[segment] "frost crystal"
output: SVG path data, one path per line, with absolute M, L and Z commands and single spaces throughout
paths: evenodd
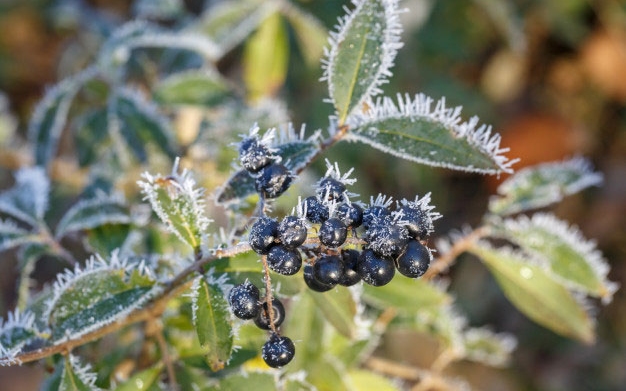
M 71 354 L 67 357 L 69 357 L 70 364 L 75 375 L 87 386 L 92 390 L 100 390 L 95 385 L 97 378 L 97 374 L 93 372 L 90 364 L 86 364 L 82 365 L 78 357 Z
M 21 168 L 15 175 L 15 185 L 10 189 L 0 194 L 0 211 L 28 223 L 35 227 L 43 217 L 48 208 L 48 200 L 50 184 L 43 167 Z
M 29 340 L 28 335 L 35 336 L 38 332 L 35 326 L 35 315 L 30 312 L 22 313 L 18 310 L 8 313 L 6 321 L 0 317 L 0 366 L 9 365 L 16 363 L 15 357 L 19 354 L 24 346 Z M 17 336 L 17 340 L 13 339 Z

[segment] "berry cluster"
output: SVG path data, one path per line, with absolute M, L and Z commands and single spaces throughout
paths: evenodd
M 293 177 L 290 171 L 285 165 L 281 163 L 281 158 L 271 146 L 271 141 L 274 136 L 273 131 L 268 131 L 261 139 L 258 135 L 259 127 L 254 127 L 246 138 L 239 143 L 238 151 L 240 164 L 251 175 L 255 177 L 255 189 L 263 199 L 270 199 L 277 198 L 288 189 L 292 181 Z
M 390 282 L 396 271 L 408 277 L 415 278 L 422 276 L 428 268 L 432 258 L 431 251 L 422 243 L 433 230 L 433 220 L 439 217 L 438 213 L 432 212 L 429 195 L 410 201 L 404 199 L 396 203 L 396 207 L 391 210 L 392 200 L 381 195 L 366 205 L 351 199 L 357 196 L 346 189 L 357 180 L 349 178 L 352 170 L 341 176 L 337 164 L 333 165 L 327 161 L 328 171 L 315 185 L 315 194 L 299 202 L 294 213 L 280 220 L 264 215 L 258 217 L 249 230 L 248 242 L 253 251 L 262 256 L 266 268 L 283 275 L 295 275 L 302 269 L 305 283 L 312 291 L 321 292 L 332 290 L 336 285 L 351 286 L 361 281 L 374 286 L 381 286 Z M 278 300 L 265 298 L 259 302 L 258 288 L 253 296 L 248 293 L 252 284 L 248 283 L 236 288 L 231 305 L 236 316 L 245 319 L 253 319 L 260 328 L 264 323 L 271 332 L 270 337 L 263 348 L 263 357 L 267 364 L 273 367 L 283 366 L 293 358 L 295 350 L 289 338 L 279 335 L 277 328 L 284 318 L 284 308 Z M 261 153 L 252 153 L 253 149 L 269 151 L 263 143 L 252 144 L 246 141 L 250 157 L 246 161 L 256 160 Z M 270 317 L 267 304 L 270 300 L 277 308 Z M 274 319 L 274 327 L 270 327 L 270 319 Z

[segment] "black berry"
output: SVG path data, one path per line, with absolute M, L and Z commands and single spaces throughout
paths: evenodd
M 252 226 L 249 235 L 249 243 L 251 247 L 256 253 L 264 255 L 268 253 L 272 245 L 273 247 L 278 236 L 278 221 L 266 216 L 261 216 Z
M 326 177 L 321 180 L 318 185 L 316 192 L 319 199 L 326 199 L 330 200 L 341 201 L 346 190 L 345 185 L 340 181 L 336 179 L 330 177 Z
M 329 290 L 333 288 L 336 284 L 326 284 L 319 281 L 315 278 L 313 271 L 313 266 L 306 264 L 303 269 L 304 279 L 307 286 L 312 290 L 318 292 L 324 292 Z
M 337 256 L 332 255 L 328 256 L 324 256 L 317 260 L 313 268 L 313 274 L 316 280 L 324 284 L 329 284 L 336 285 L 340 280 L 344 272 L 344 268 L 343 261 Z
M 362 224 L 363 218 L 363 209 L 358 205 L 354 203 L 344 203 L 339 206 L 337 210 L 337 215 L 339 219 L 343 221 L 346 226 L 353 228 L 357 228 Z
M 306 218 L 312 223 L 317 224 L 321 223 L 329 218 L 329 212 L 328 207 L 321 202 L 317 197 L 313 196 L 305 198 L 304 202 L 306 206 Z
M 391 217 L 391 213 L 389 209 L 385 207 L 381 206 L 370 206 L 363 211 L 363 215 L 362 224 L 366 229 L 376 221 L 386 221 L 391 219 L 385 219 L 385 217 Z
M 264 300 L 262 304 L 262 307 L 258 315 L 254 318 L 254 322 L 256 326 L 262 329 L 267 330 L 271 330 L 270 323 L 270 319 L 268 306 L 266 301 Z M 272 316 L 273 322 L 275 327 L 279 327 L 283 322 L 285 318 L 285 311 L 284 307 L 278 299 L 274 298 L 272 300 L 272 306 L 273 312 Z
M 379 255 L 387 257 L 395 257 L 401 253 L 407 245 L 409 238 L 407 229 L 405 227 L 396 225 L 389 223 L 385 223 L 379 224 L 377 223 L 370 226 L 366 232 L 366 239 L 368 242 L 368 247 Z
M 274 333 L 273 332 L 268 341 L 262 346 L 262 357 L 268 366 L 275 368 L 279 368 L 289 363 L 293 358 L 295 354 L 295 347 L 291 339 L 285 336 L 280 336 Z
M 347 235 L 347 227 L 342 221 L 337 218 L 330 218 L 322 223 L 319 232 L 319 238 L 321 243 L 328 247 L 335 248 L 341 246 L 345 242 Z
M 302 263 L 302 259 L 300 253 L 297 249 L 290 249 L 282 245 L 278 245 L 271 248 L 267 256 L 267 260 L 269 268 L 278 273 L 284 275 L 291 275 L 295 274 L 300 270 Z
M 409 205 L 403 205 L 398 211 L 401 215 L 401 220 L 403 221 L 403 225 L 407 228 L 410 236 L 415 239 L 425 239 L 428 235 L 432 224 L 429 220 L 428 214 L 417 207 L 412 207 Z
M 412 278 L 416 278 L 420 277 L 428 270 L 431 259 L 431 255 L 428 249 L 417 240 L 410 240 L 405 250 L 396 260 L 396 266 L 398 271 L 405 276 Z
M 276 198 L 285 192 L 289 187 L 292 181 L 292 177 L 288 168 L 282 164 L 278 163 L 273 163 L 261 169 L 261 170 L 255 180 L 255 188 L 258 193 L 265 198 L 270 199 Z
M 385 285 L 391 281 L 395 273 L 395 267 L 393 262 L 390 258 L 379 256 L 370 249 L 366 249 L 361 253 L 357 267 L 357 271 L 361 278 L 368 284 L 375 286 L 381 286 Z
M 344 272 L 340 279 L 339 284 L 345 286 L 350 286 L 354 285 L 360 281 L 361 279 L 360 275 L 357 272 L 358 262 L 360 254 L 358 250 L 351 249 L 341 251 L 342 260 L 344 265 Z
M 229 300 L 230 307 L 234 315 L 239 318 L 245 320 L 254 318 L 259 314 L 261 306 L 259 300 L 260 293 L 257 287 L 248 281 L 233 287 L 229 294 L 228 300 Z
M 273 156 L 266 146 L 261 143 L 257 137 L 249 137 L 242 141 L 239 146 L 239 157 L 242 165 L 248 172 L 256 173 L 263 168 L 269 165 L 273 160 Z
M 307 237 L 307 228 L 303 221 L 299 217 L 293 216 L 286 216 L 280 223 L 278 227 L 278 235 L 281 242 L 286 248 L 294 249 L 303 244 Z

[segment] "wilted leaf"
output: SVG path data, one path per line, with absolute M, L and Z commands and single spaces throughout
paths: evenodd
M 482 243 L 468 250 L 478 256 L 490 270 L 506 296 L 518 309 L 533 320 L 557 333 L 577 339 L 586 343 L 592 343 L 595 337 L 592 322 L 581 303 L 577 302 L 569 291 L 561 284 L 553 279 L 549 273 L 540 267 L 533 264 L 519 254 L 509 249 L 494 249 L 486 244 Z
M 192 305 L 194 325 L 200 344 L 205 353 L 207 362 L 212 371 L 217 371 L 222 370 L 229 359 L 230 359 L 233 347 L 233 335 L 229 305 L 219 283 L 210 283 L 203 277 L 198 277 L 194 282 L 192 288 L 192 293 L 193 305 Z
M 357 310 L 355 302 L 351 292 L 345 287 L 339 286 L 329 292 L 321 293 L 306 290 L 306 293 L 310 295 L 328 322 L 340 333 L 348 338 L 355 339 L 356 327 L 354 319 Z
M 509 150 L 500 148 L 500 135 L 491 133 L 491 128 L 485 125 L 478 125 L 478 118 L 474 117 L 468 121 L 461 123 L 460 108 L 446 108 L 444 99 L 438 101 L 433 111 L 431 98 L 418 94 L 414 99 L 398 97 L 398 104 L 386 97 L 369 106 L 367 112 L 355 118 L 353 126 L 346 136 L 348 140 L 360 141 L 389 154 L 412 161 L 433 166 L 478 173 L 495 174 L 502 172 L 512 172 L 510 166 L 517 160 L 510 160 L 502 154 Z
M 56 231 L 56 238 L 61 238 L 69 232 L 91 229 L 104 225 L 111 224 L 126 224 L 130 223 L 130 216 L 124 201 L 118 197 L 97 197 L 89 200 L 83 200 L 73 205 L 63 216 L 57 226 Z
M 286 77 L 289 53 L 287 33 L 281 13 L 275 12 L 266 18 L 261 24 L 255 34 L 250 37 L 245 44 L 243 61 L 244 79 L 250 97 L 253 101 L 268 96 L 274 96 L 278 90 L 283 84 Z
M 502 183 L 498 188 L 498 195 L 491 198 L 489 205 L 490 212 L 500 215 L 508 215 L 528 210 L 540 208 L 562 200 L 566 196 L 576 193 L 588 187 L 599 185 L 603 179 L 601 174 L 593 171 L 589 162 L 582 158 L 574 158 L 566 161 L 546 163 L 522 169 Z
M 398 19 L 399 10 L 397 1 L 358 0 L 353 3 L 357 6 L 345 16 L 340 18 L 337 31 L 331 33 L 330 48 L 327 52 L 324 77 L 328 82 L 330 97 L 337 111 L 339 124 L 343 125 L 351 111 L 360 109 L 361 104 L 370 97 L 380 93 L 380 86 L 386 83 L 398 49 L 402 46 L 400 42 L 401 26 Z
M 401 276 L 398 276 L 385 286 L 379 287 L 364 285 L 364 292 L 363 299 L 367 302 L 379 308 L 384 309 L 392 307 L 405 313 L 412 314 L 425 309 L 437 308 L 449 303 L 451 299 L 446 292 L 425 280 L 419 279 L 412 279 Z
M 219 103 L 231 95 L 230 90 L 225 81 L 215 71 L 203 70 L 194 70 L 174 74 L 161 81 L 155 85 L 153 91 L 155 100 L 161 104 L 174 105 L 193 105 L 210 106 Z

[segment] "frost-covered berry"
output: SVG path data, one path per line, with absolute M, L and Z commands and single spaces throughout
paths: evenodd
M 374 223 L 368 228 L 365 235 L 369 248 L 379 255 L 387 257 L 395 257 L 403 251 L 409 240 L 408 232 L 406 228 L 402 226 L 395 225 L 391 223 L 381 223 L 383 224 Z
M 335 248 L 341 246 L 345 242 L 347 235 L 347 227 L 342 221 L 337 218 L 330 218 L 323 222 L 320 227 L 318 236 L 321 243 L 328 247 Z
M 255 221 L 250 230 L 248 242 L 251 248 L 257 253 L 263 255 L 267 254 L 272 246 L 274 246 L 278 235 L 278 221 L 272 218 L 265 216 L 263 216 Z
M 432 225 L 427 213 L 417 207 L 412 207 L 409 205 L 402 205 L 398 210 L 402 217 L 403 224 L 407 229 L 411 237 L 418 240 L 425 239 L 428 235 Z
M 357 228 L 362 224 L 363 218 L 363 209 L 358 205 L 354 203 L 345 203 L 338 206 L 336 215 L 339 219 L 343 221 L 346 226 L 353 228 Z
M 340 279 L 339 284 L 345 286 L 350 286 L 354 285 L 360 281 L 361 279 L 360 275 L 357 272 L 358 263 L 360 254 L 359 251 L 352 249 L 342 250 L 341 255 L 344 266 L 344 273 Z
M 340 181 L 334 178 L 330 177 L 326 177 L 321 180 L 317 186 L 316 193 L 319 199 L 324 199 L 338 201 L 342 201 L 344 193 L 346 192 L 346 188 L 344 184 Z
M 255 173 L 272 163 L 274 157 L 271 151 L 255 136 L 244 139 L 239 145 L 239 157 L 241 165 L 248 171 L 252 173 Z
M 317 280 L 314 275 L 313 270 L 313 266 L 306 264 L 303 269 L 304 280 L 307 286 L 312 290 L 316 292 L 325 292 L 333 288 L 336 284 L 329 284 L 323 283 Z
M 233 314 L 238 318 L 246 320 L 255 318 L 259 313 L 261 306 L 259 302 L 260 293 L 257 287 L 248 281 L 237 285 L 230 291 L 228 299 Z
M 294 216 L 286 216 L 280 223 L 278 227 L 278 236 L 282 244 L 287 248 L 294 249 L 303 244 L 307 237 L 307 228 L 301 218 Z
M 261 169 L 261 170 L 255 180 L 255 188 L 258 193 L 265 198 L 270 199 L 276 198 L 285 192 L 289 187 L 292 181 L 291 173 L 287 167 L 280 163 L 273 163 Z
M 262 346 L 262 357 L 267 365 L 273 368 L 279 368 L 289 363 L 293 358 L 295 354 L 295 347 L 291 339 L 285 336 L 280 336 L 274 333 L 273 332 L 268 341 Z
M 306 218 L 312 223 L 317 224 L 321 223 L 329 218 L 329 211 L 328 207 L 321 202 L 318 198 L 314 196 L 309 196 L 304 201 L 306 208 Z
M 396 266 L 398 271 L 405 276 L 412 278 L 416 278 L 420 277 L 428 270 L 432 256 L 429 250 L 417 240 L 410 240 L 405 250 L 396 260 Z
M 290 249 L 282 245 L 276 245 L 269 250 L 267 257 L 268 267 L 277 273 L 284 275 L 292 275 L 297 273 L 300 269 L 302 265 L 302 258 L 299 251 L 296 249 Z
M 394 263 L 390 258 L 377 255 L 370 249 L 366 249 L 361 253 L 357 267 L 357 272 L 365 283 L 375 286 L 381 286 L 385 285 L 391 281 L 395 273 L 395 267 Z
M 340 280 L 344 272 L 344 267 L 343 262 L 340 257 L 333 255 L 324 256 L 317 260 L 313 267 L 313 274 L 316 280 L 324 284 L 329 284 L 336 285 Z
M 371 225 L 377 221 L 385 221 L 390 220 L 391 215 L 391 211 L 387 207 L 381 206 L 370 206 L 363 211 L 363 217 L 362 222 L 363 226 L 367 229 Z
M 258 314 L 254 319 L 255 325 L 261 329 L 267 330 L 271 330 L 270 324 L 270 320 L 269 311 L 267 303 L 264 298 L 261 309 Z M 272 319 L 275 327 L 279 327 L 283 322 L 285 318 L 285 310 L 283 305 L 278 299 L 274 298 L 272 300 L 272 307 L 273 311 L 272 315 Z

